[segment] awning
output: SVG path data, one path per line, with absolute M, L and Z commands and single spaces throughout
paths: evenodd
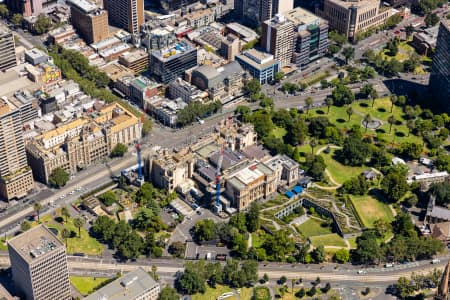
M 293 197 L 294 197 L 294 193 L 290 192 L 292 191 L 287 191 L 285 194 L 289 199 Z
M 297 194 L 299 194 L 303 192 L 303 188 L 300 186 L 295 186 L 292 191 Z

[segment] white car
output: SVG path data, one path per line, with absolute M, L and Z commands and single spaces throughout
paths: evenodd
M 72 195 L 76 192 L 74 191 L 72 191 L 68 194 Z

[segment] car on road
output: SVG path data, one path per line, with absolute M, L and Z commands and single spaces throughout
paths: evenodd
M 395 265 L 392 263 L 386 263 L 385 266 L 385 268 L 391 268 Z
M 199 210 L 196 211 L 197 215 L 202 215 L 202 212 Z
M 368 273 L 364 270 L 359 270 L 358 269 L 357 274 L 365 274 Z
M 431 262 L 431 264 L 436 264 L 440 263 L 440 260 L 438 259 L 433 259 Z

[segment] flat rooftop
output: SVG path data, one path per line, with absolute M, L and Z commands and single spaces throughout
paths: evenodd
M 64 244 L 46 227 L 43 225 L 38 225 L 8 241 L 8 245 L 21 255 L 22 258 L 29 263 L 30 263 L 37 259 L 41 258 L 59 248 L 64 248 Z
M 293 9 L 283 13 L 283 14 L 286 18 L 288 20 L 292 22 L 297 25 L 303 25 L 301 24 L 308 25 L 314 23 L 315 23 L 321 20 L 318 16 L 302 8 L 298 7 L 297 7 Z
M 147 291 L 152 289 L 158 285 L 150 275 L 141 268 L 139 268 L 127 274 L 98 290 L 84 299 L 85 300 L 120 300 L 137 299 L 139 295 L 140 295 Z
M 85 13 L 89 13 L 93 11 L 98 8 L 97 5 L 90 1 L 86 0 L 67 0 L 69 4 L 73 5 L 85 12 Z

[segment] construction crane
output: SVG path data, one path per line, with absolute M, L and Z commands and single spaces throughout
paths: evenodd
M 216 195 L 215 211 L 216 213 L 220 213 L 222 210 L 222 206 L 220 200 L 221 180 L 221 171 L 224 154 L 224 152 L 225 146 L 222 146 L 222 147 L 219 158 L 217 163 L 216 176 Z
M 137 154 L 138 170 L 138 180 L 139 184 L 142 184 L 143 182 L 142 165 L 141 148 L 141 145 L 139 141 L 137 139 L 135 142 L 135 146 Z

